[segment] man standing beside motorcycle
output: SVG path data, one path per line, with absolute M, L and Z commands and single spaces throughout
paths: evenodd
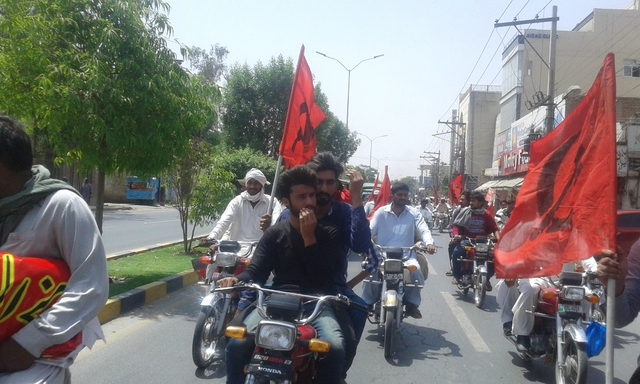
M 409 189 L 405 183 L 395 183 L 391 189 L 392 197 L 392 203 L 382 207 L 376 211 L 371 220 L 371 234 L 375 239 L 376 243 L 384 247 L 410 247 L 414 244 L 415 234 L 418 233 L 429 254 L 434 254 L 436 250 L 432 236 L 424 219 L 417 209 L 407 205 Z M 405 311 L 407 315 L 418 319 L 423 318 L 419 308 L 421 301 L 420 289 L 416 287 L 406 287 L 404 297 Z M 376 285 L 364 282 L 363 287 L 363 299 L 369 304 L 375 303 L 378 298 Z M 415 271 L 411 273 L 411 279 L 420 285 L 424 285 L 424 277 L 414 253 L 407 263 L 416 267 Z
M 459 260 L 465 255 L 465 246 L 471 243 L 467 240 L 462 240 L 462 235 L 472 239 L 478 236 L 494 236 L 496 240 L 499 238 L 498 227 L 493 218 L 484 208 L 485 199 L 482 193 L 474 191 L 471 195 L 469 207 L 463 208 L 456 217 L 452 229 L 453 241 L 458 242 L 453 251 L 453 284 L 460 284 L 463 273 L 461 269 L 461 264 Z M 492 288 L 490 283 L 490 279 L 494 274 L 495 269 L 493 263 L 488 263 L 487 268 L 487 285 L 486 290 L 491 292 Z
M 334 281 L 335 271 L 342 268 L 340 235 L 336 229 L 318 224 L 315 213 L 317 184 L 315 172 L 306 166 L 297 166 L 281 174 L 278 187 L 278 195 L 291 213 L 290 220 L 281 221 L 266 230 L 257 247 L 251 263 L 244 272 L 236 277 L 223 278 L 217 282 L 217 287 L 231 287 L 239 281 L 247 282 L 252 281 L 263 286 L 273 270 L 273 289 L 286 285 L 297 285 L 303 294 L 336 294 L 337 290 Z M 337 384 L 341 382 L 345 358 L 344 338 L 332 307 L 328 305 L 323 311 L 311 324 L 316 330 L 319 338 L 330 343 L 329 352 L 319 361 L 314 382 L 330 384 Z M 226 350 L 227 372 L 227 384 L 243 383 L 245 378 L 244 367 L 250 360 L 254 345 L 253 340 L 231 339 Z M 248 331 L 253 332 L 261 319 L 258 311 L 253 311 L 243 321 Z

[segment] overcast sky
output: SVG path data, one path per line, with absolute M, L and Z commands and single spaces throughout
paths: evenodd
M 373 139 L 371 166 L 383 168 L 388 164 L 391 180 L 420 175 L 419 166 L 428 162 L 420 158 L 424 151 L 441 152 L 442 161 L 449 162 L 449 135 L 433 135 L 449 131 L 446 126 L 437 124 L 439 120 L 448 120 L 458 104 L 458 95 L 468 89 L 470 84 L 501 85 L 501 52 L 515 34 L 513 27 L 494 28 L 495 21 L 529 20 L 535 17 L 550 17 L 553 4 L 558 6 L 559 30 L 570 30 L 595 8 L 624 9 L 630 4 L 631 0 L 435 0 L 388 1 L 356 0 L 280 1 L 276 0 L 168 0 L 171 7 L 169 18 L 174 30 L 174 38 L 187 45 L 207 48 L 216 43 L 229 49 L 228 64 L 267 62 L 272 58 L 281 54 L 296 63 L 301 44 L 306 46 L 306 57 L 314 77 L 328 98 L 331 111 L 344 122 L 346 117 L 348 71 L 339 64 L 316 53 L 320 51 L 339 60 L 348 68 L 352 68 L 364 59 L 383 54 L 380 58 L 364 62 L 352 71 L 349 113 L 349 128 Z M 370 140 L 359 135 L 362 140 L 360 147 L 350 160 L 350 164 L 369 164 Z M 550 29 L 550 23 L 539 23 L 531 28 Z

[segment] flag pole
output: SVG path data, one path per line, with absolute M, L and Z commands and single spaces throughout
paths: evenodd
M 606 338 L 605 367 L 605 384 L 613 384 L 614 374 L 614 336 L 615 314 L 615 304 L 616 280 L 609 278 L 607 284 L 607 292 L 606 315 Z
M 274 202 L 275 196 L 277 189 L 280 172 L 282 165 L 283 158 L 282 155 L 279 155 L 276 168 L 271 194 L 271 196 L 269 201 L 267 213 L 271 216 L 274 208 Z

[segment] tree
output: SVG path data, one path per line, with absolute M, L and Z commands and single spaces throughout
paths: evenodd
M 375 182 L 376 177 L 378 173 L 377 169 L 370 167 L 367 165 L 362 165 L 362 164 L 358 166 L 353 167 L 363 176 L 365 182 L 369 182 L 371 183 Z M 383 174 L 379 176 L 379 181 L 382 182 L 382 179 L 384 175 Z
M 283 131 L 294 74 L 294 66 L 291 59 L 285 60 L 281 55 L 271 59 L 267 66 L 259 62 L 252 68 L 247 64 L 233 66 L 230 71 L 226 88 L 223 94 L 223 132 L 227 145 L 234 149 L 247 147 L 271 157 L 276 158 Z M 327 115 L 327 119 L 315 131 L 317 139 L 317 151 L 330 150 L 344 163 L 356 152 L 359 141 L 354 132 L 349 132 L 344 125 L 330 112 L 326 96 L 322 92 L 319 85 L 315 85 L 315 101 Z
M 226 148 L 221 151 L 220 156 L 218 156 L 217 165 L 231 173 L 234 179 L 243 179 L 246 173 L 252 168 L 257 168 L 261 170 L 269 181 L 273 183 L 275 176 L 277 160 L 248 148 L 236 149 Z M 269 193 L 268 187 L 266 189 L 265 193 Z
M 176 64 L 173 52 L 167 48 L 166 37 L 172 33 L 167 17 L 168 4 L 161 0 L 42 0 L 22 1 L 0 0 L 0 73 L 1 109 L 24 121 L 34 134 L 36 143 L 42 140 L 52 149 L 57 163 L 76 163 L 77 170 L 86 171 L 98 168 L 96 221 L 102 226 L 105 175 L 118 171 L 149 175 L 158 173 L 170 165 L 175 152 L 183 149 L 193 133 L 211 125 L 217 115 L 210 99 L 218 90 L 189 75 Z
M 174 190 L 176 202 L 175 207 L 178 210 L 183 237 L 184 253 L 191 253 L 195 227 L 208 225 L 219 218 L 219 214 L 223 211 L 227 202 L 234 196 L 233 177 L 231 173 L 215 165 L 216 161 L 213 154 L 213 148 L 206 141 L 198 139 L 191 139 L 188 151 L 175 158 L 174 165 L 168 173 L 166 178 L 170 187 Z M 192 226 L 189 231 L 189 222 Z

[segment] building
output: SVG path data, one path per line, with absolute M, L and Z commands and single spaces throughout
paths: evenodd
M 556 49 L 555 95 L 561 94 L 572 86 L 579 86 L 584 94 L 588 90 L 597 74 L 607 53 L 612 52 L 616 55 L 617 91 L 618 97 L 640 98 L 640 11 L 636 9 L 617 10 L 609 9 L 595 9 L 571 31 L 557 31 Z M 525 29 L 522 34 L 515 37 L 503 52 L 502 83 L 503 94 L 500 103 L 500 133 L 510 129 L 512 123 L 526 115 L 536 103 L 546 97 L 549 71 L 546 63 L 549 59 L 550 31 L 538 29 Z
M 458 122 L 463 123 L 459 128 L 465 136 L 464 172 L 466 176 L 465 185 L 472 189 L 485 182 L 484 173 L 485 169 L 492 166 L 496 118 L 500 111 L 500 102 L 501 92 L 499 86 L 471 85 L 467 91 L 459 96 Z

